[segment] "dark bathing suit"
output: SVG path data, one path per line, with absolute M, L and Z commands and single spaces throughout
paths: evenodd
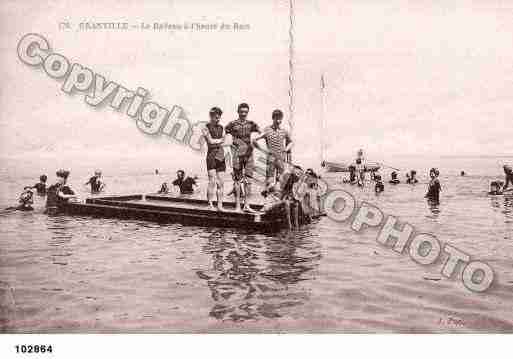
M 74 192 L 68 186 L 57 183 L 49 187 L 47 191 L 47 196 L 46 207 L 48 212 L 56 212 L 64 206 L 68 201 L 68 199 L 65 199 L 58 196 L 58 192 L 61 191 L 66 195 L 74 195 Z
M 251 132 L 260 132 L 257 124 L 249 120 L 242 121 L 238 119 L 231 122 L 225 128 L 226 133 L 232 135 L 233 139 L 232 149 L 233 153 L 232 164 L 233 162 L 234 180 L 239 181 L 243 179 L 244 175 L 251 178 L 253 175 L 253 168 L 254 164 L 253 157 L 253 149 L 251 143 Z
M 193 185 L 197 183 L 196 182 L 193 178 L 189 177 L 188 177 L 184 179 L 183 180 L 179 179 L 174 180 L 172 184 L 179 187 L 180 189 L 180 193 L 183 194 L 191 194 L 194 192 Z
M 438 203 L 439 201 L 439 195 L 441 190 L 441 186 L 439 181 L 440 180 L 436 179 L 432 181 L 431 181 L 429 185 L 427 195 L 426 193 L 426 198 L 433 201 Z
M 46 191 L 47 191 L 45 183 L 39 182 L 40 183 L 36 183 L 33 187 L 36 189 L 38 195 L 42 196 L 46 195 Z
M 96 193 L 100 192 L 101 182 L 98 178 L 97 176 L 94 176 L 90 178 L 86 184 L 90 184 L 91 186 L 91 191 L 92 193 Z
M 224 152 L 223 148 L 221 144 L 207 144 L 208 147 L 206 159 L 207 171 L 214 170 L 214 169 L 218 172 L 224 172 L 226 169 L 226 165 L 224 156 Z M 221 125 L 208 123 L 206 127 L 209 132 L 212 139 L 221 139 L 223 136 L 223 128 Z
M 513 187 L 513 171 L 512 173 L 511 171 L 506 173 L 506 181 L 504 185 L 503 189 L 508 189 L 510 183 Z

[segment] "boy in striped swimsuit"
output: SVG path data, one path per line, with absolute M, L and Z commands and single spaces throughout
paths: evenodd
M 254 147 L 262 151 L 267 153 L 266 180 L 266 187 L 276 182 L 280 177 L 284 170 L 284 164 L 286 161 L 286 155 L 291 150 L 293 143 L 288 132 L 280 127 L 283 119 L 283 112 L 278 109 L 273 111 L 272 116 L 272 125 L 264 129 L 263 133 L 254 139 L 253 142 Z M 261 139 L 265 139 L 267 148 L 267 151 L 261 148 L 257 142 Z

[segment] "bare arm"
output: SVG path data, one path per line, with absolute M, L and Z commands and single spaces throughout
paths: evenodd
M 75 198 L 78 197 L 74 194 L 67 194 L 69 195 L 62 193 L 64 192 L 60 191 L 58 192 L 58 196 L 65 199 Z
M 265 138 L 265 133 L 261 133 L 256 137 L 252 140 L 252 142 L 253 146 L 263 152 L 269 152 L 265 150 L 258 144 L 258 141 L 264 138 Z
M 285 152 L 290 152 L 290 150 L 291 150 L 293 146 L 293 142 L 291 138 L 289 133 L 287 131 L 286 140 L 286 145 Z

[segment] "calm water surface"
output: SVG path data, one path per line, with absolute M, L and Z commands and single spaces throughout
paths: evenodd
M 400 255 L 376 243 L 377 231 L 372 229 L 356 234 L 347 225 L 325 218 L 300 230 L 267 235 L 236 230 L 110 219 L 60 216 L 50 217 L 43 214 L 44 199 L 36 198 L 35 212 L 2 213 L 0 219 L 0 329 L 9 332 L 306 332 L 513 332 L 513 199 L 485 195 L 490 180 L 500 177 L 496 159 L 447 158 L 434 161 L 407 159 L 395 165 L 419 170 L 421 184 L 386 186 L 385 193 L 377 197 L 369 187 L 362 190 L 340 183 L 341 176 L 329 176 L 331 186 L 349 190 L 360 200 L 366 200 L 424 232 L 428 232 L 492 266 L 496 274 L 496 281 L 488 292 L 479 294 L 468 291 L 457 278 L 447 279 L 440 275 L 441 264 L 426 267 L 416 264 L 406 255 Z M 14 203 L 23 185 L 35 183 L 41 169 L 18 163 L 4 163 L 0 179 L 0 205 L 6 207 Z M 150 171 L 109 173 L 105 170 L 109 193 L 146 193 L 154 191 L 168 174 L 156 176 Z M 423 198 L 426 188 L 424 172 L 432 165 L 441 168 L 443 189 L 440 206 L 432 209 Z M 81 184 L 87 180 L 90 169 L 73 169 L 71 184 L 85 197 L 86 193 Z M 459 169 L 465 169 L 470 175 L 459 178 Z M 43 170 L 52 175 L 54 168 Z

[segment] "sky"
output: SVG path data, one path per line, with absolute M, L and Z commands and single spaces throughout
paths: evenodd
M 138 130 L 134 120 L 123 111 L 115 111 L 109 107 L 93 108 L 84 102 L 84 93 L 65 94 L 60 88 L 63 82 L 49 77 L 41 67 L 33 68 L 21 62 L 16 53 L 18 42 L 26 33 L 38 33 L 48 39 L 52 50 L 131 90 L 142 87 L 149 91 L 151 100 L 169 109 L 176 105 L 183 108 L 191 122 L 206 121 L 209 108 L 215 105 L 223 109 L 223 125 L 236 118 L 236 105 L 247 101 L 251 107 L 250 118 L 263 127 L 270 124 L 271 111 L 279 107 L 288 115 L 289 87 L 289 1 L 169 1 L 151 0 L 144 3 L 137 1 L 8 1 L 3 2 L 0 12 L 0 153 L 4 156 L 83 157 L 151 154 L 149 156 L 195 158 L 199 155 L 164 136 L 149 136 Z M 294 118 L 293 135 L 296 157 L 318 158 L 321 140 L 326 144 L 329 159 L 350 159 L 358 148 L 364 148 L 370 158 L 389 159 L 396 155 L 513 155 L 513 49 L 510 42 L 513 29 L 513 1 L 456 1 L 446 4 L 441 1 L 306 1 L 296 0 L 294 38 Z M 78 31 L 79 23 L 98 21 L 140 23 L 206 23 L 249 24 L 249 29 L 236 31 L 194 31 L 112 30 Z M 72 30 L 59 29 L 59 22 L 72 23 Z M 320 79 L 324 73 L 326 89 L 321 94 Z M 318 125 L 324 120 L 324 131 Z

